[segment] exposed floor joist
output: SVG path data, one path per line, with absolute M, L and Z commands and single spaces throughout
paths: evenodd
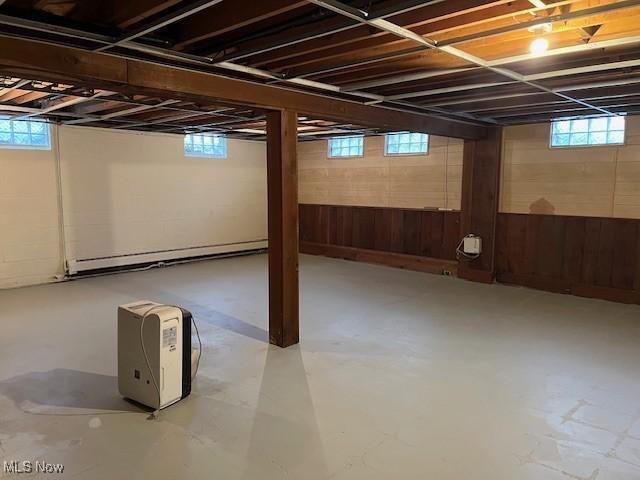
M 640 73 L 640 0 L 563 0 L 540 2 L 525 0 L 396 1 L 383 0 L 339 2 L 334 0 L 266 0 L 258 5 L 248 3 L 231 9 L 228 0 L 143 0 L 133 7 L 120 0 L 106 0 L 100 24 L 96 12 L 72 0 L 64 8 L 47 1 L 9 0 L 0 7 L 0 36 L 29 38 L 51 44 L 68 44 L 83 50 L 104 50 L 108 55 L 152 62 L 181 69 L 205 72 L 283 89 L 289 96 L 304 92 L 349 105 L 376 104 L 390 110 L 409 110 L 418 115 L 465 126 L 520 123 L 517 108 L 552 95 L 560 105 L 572 101 L 578 115 L 634 112 L 623 97 L 600 98 L 602 91 L 589 95 L 602 82 L 625 82 L 630 95 L 636 90 Z M 175 123 L 161 118 L 176 118 L 169 114 L 146 119 L 155 109 L 149 105 L 175 99 L 160 97 L 150 104 L 115 106 L 106 102 L 102 111 L 95 102 L 82 100 L 95 114 L 83 117 L 75 114 L 74 104 L 43 113 L 50 100 L 40 91 L 0 100 L 5 105 L 23 105 L 54 120 L 63 118 L 73 124 L 175 131 L 214 129 L 247 137 L 264 130 L 264 125 L 251 119 L 236 121 L 187 115 Z M 534 57 L 527 49 L 535 35 L 534 26 L 552 25 L 547 34 L 551 47 L 542 57 Z M 376 130 L 352 117 L 348 131 L 380 131 L 409 127 L 386 124 Z M 307 117 L 327 120 L 326 131 L 340 130 L 336 125 L 349 124 L 339 111 L 339 118 L 306 113 Z M 47 81 L 46 75 L 14 75 L 10 76 Z M 564 108 L 554 110 L 549 118 L 572 113 Z M 100 85 L 67 82 L 72 85 L 100 90 Z M 482 108 L 466 108 L 483 98 Z M 522 99 L 521 103 L 500 101 L 510 98 Z M 539 122 L 539 113 L 530 118 Z M 265 106 L 251 104 L 254 110 Z M 223 114 L 234 116 L 233 109 Z

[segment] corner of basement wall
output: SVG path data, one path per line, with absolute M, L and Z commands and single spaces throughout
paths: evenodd
M 64 275 L 62 246 L 61 220 L 58 200 L 57 130 L 53 124 L 50 131 L 51 149 L 33 149 L 0 148 L 0 232 L 0 289 L 5 289 L 58 281 Z
M 183 257 L 197 256 L 208 247 L 217 246 L 216 253 L 224 253 L 266 244 L 266 148 L 264 143 L 230 139 L 228 159 L 185 157 L 181 135 L 106 130 L 88 127 L 51 125 L 52 149 L 38 150 L 0 148 L 0 257 L 0 289 L 55 282 L 65 278 L 64 259 L 129 257 L 133 254 L 156 252 L 154 261 L 177 259 L 176 251 L 185 251 Z M 174 252 L 165 258 L 163 252 Z

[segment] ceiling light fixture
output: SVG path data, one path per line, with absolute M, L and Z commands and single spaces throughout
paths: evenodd
M 549 46 L 549 41 L 541 36 L 543 35 L 552 32 L 552 23 L 543 23 L 529 28 L 529 31 L 536 34 L 536 38 L 531 42 L 530 46 L 530 50 L 532 54 L 536 56 L 540 56 L 544 54 L 548 50 Z
M 548 50 L 549 44 L 548 40 L 542 37 L 540 37 L 533 40 L 530 45 L 530 50 L 532 54 L 536 56 L 540 56 L 544 54 Z

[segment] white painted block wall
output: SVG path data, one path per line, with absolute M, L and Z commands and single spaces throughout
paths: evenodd
M 0 148 L 0 288 L 5 288 L 53 281 L 56 275 L 62 274 L 62 263 L 59 221 L 58 195 L 55 156 L 53 150 L 1 149 Z
M 62 127 L 60 131 L 60 149 L 63 205 L 67 258 L 77 261 L 80 268 L 90 259 L 99 259 L 88 265 L 96 267 L 111 266 L 115 263 L 131 263 L 262 247 L 266 246 L 266 148 L 264 143 L 235 140 L 228 140 L 228 158 L 222 159 L 184 156 L 182 136 L 72 127 Z
M 140 133 L 78 127 L 52 127 L 53 150 L 28 150 L 0 149 L 0 288 L 48 282 L 63 274 L 62 230 L 60 226 L 63 218 L 66 256 L 70 260 L 107 259 L 93 267 L 124 264 L 262 247 L 266 246 L 267 230 L 266 205 L 266 148 L 264 143 L 230 140 L 228 159 L 186 157 L 183 153 L 182 136 Z M 56 142 L 60 143 L 60 190 L 56 170 Z M 58 206 L 59 191 L 62 208 Z

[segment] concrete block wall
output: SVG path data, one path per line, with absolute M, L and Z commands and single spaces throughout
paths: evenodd
M 0 148 L 0 288 L 4 288 L 52 281 L 62 273 L 62 264 L 56 164 L 54 150 L 36 150 Z
M 406 208 L 447 208 L 456 210 L 460 208 L 463 146 L 463 141 L 430 135 L 428 153 L 424 155 L 384 156 L 384 136 L 365 137 L 364 156 L 351 158 L 328 158 L 328 140 L 312 141 L 299 143 L 299 203 Z
M 206 252 L 205 247 L 265 241 L 267 236 L 266 215 L 266 148 L 264 143 L 228 139 L 228 157 L 223 159 L 184 156 L 182 136 L 151 133 L 139 133 L 65 126 L 61 131 L 60 144 L 63 201 L 67 255 L 68 259 L 81 260 L 179 250 L 185 251 L 180 256 L 196 256 Z M 161 252 L 156 258 L 167 258 Z
M 527 125 L 505 128 L 504 135 L 500 211 L 504 213 L 530 213 L 622 218 L 640 218 L 640 116 L 627 118 L 625 144 L 618 146 L 605 146 L 558 148 L 550 148 L 550 124 Z
M 183 137 L 179 135 L 151 134 L 78 127 L 51 127 L 53 149 L 47 150 L 0 148 L 0 289 L 55 281 L 64 274 L 64 259 L 81 259 L 120 256 L 125 259 L 120 263 L 175 258 L 266 246 L 266 148 L 265 143 L 229 140 L 227 159 L 186 157 L 183 152 Z M 160 253 L 152 257 L 135 255 L 151 251 Z M 59 146 L 60 183 L 58 179 L 57 142 Z M 215 250 L 198 248 L 212 245 L 222 245 Z

